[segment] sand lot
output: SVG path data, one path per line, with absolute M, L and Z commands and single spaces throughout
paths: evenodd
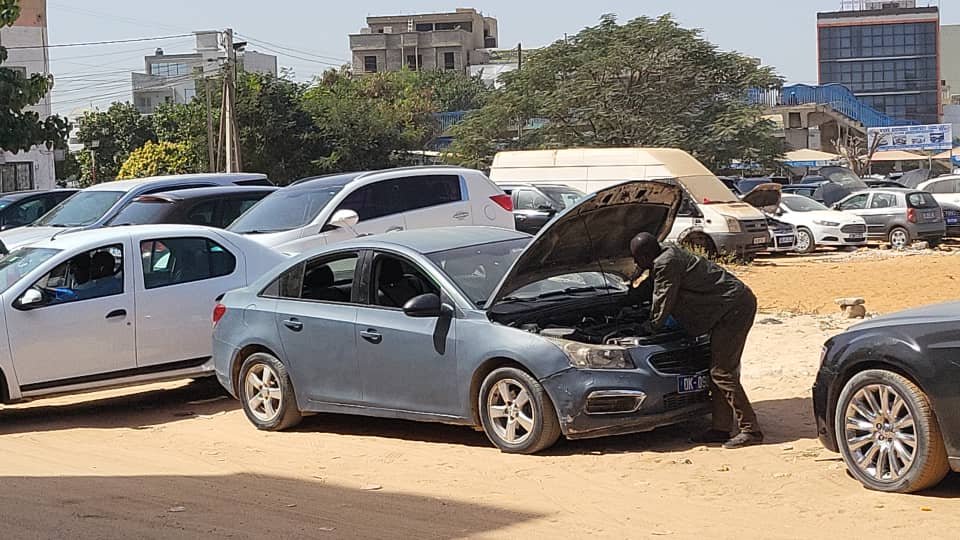
M 233 400 L 225 398 L 215 381 L 184 382 L 38 401 L 0 409 L 0 538 L 143 538 L 437 538 L 860 538 L 868 536 L 955 538 L 960 527 L 960 475 L 952 475 L 936 491 L 910 496 L 874 494 L 847 476 L 839 457 L 822 449 L 816 440 L 809 395 L 822 341 L 843 328 L 843 322 L 826 316 L 782 314 L 782 310 L 833 313 L 835 296 L 864 296 L 869 310 L 881 312 L 960 297 L 960 255 L 938 254 L 886 257 L 855 254 L 812 259 L 772 258 L 741 272 L 770 313 L 761 315 L 748 344 L 742 375 L 768 438 L 765 445 L 732 451 L 687 444 L 688 425 L 668 428 L 651 433 L 561 444 L 540 456 L 501 455 L 481 434 L 466 428 L 331 415 L 312 416 L 293 432 L 265 433 L 254 430 Z

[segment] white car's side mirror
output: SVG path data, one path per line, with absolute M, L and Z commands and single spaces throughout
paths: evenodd
M 43 300 L 42 293 L 34 288 L 30 288 L 22 294 L 18 301 L 19 306 L 24 308 L 37 307 Z
M 329 224 L 335 227 L 346 228 L 351 228 L 359 222 L 359 216 L 355 211 L 347 209 L 343 209 L 335 212 L 331 218 Z

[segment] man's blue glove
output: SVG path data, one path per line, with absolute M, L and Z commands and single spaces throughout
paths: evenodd
M 681 328 L 678 322 L 671 316 L 673 315 L 668 315 L 666 320 L 663 326 L 666 329 L 673 330 Z

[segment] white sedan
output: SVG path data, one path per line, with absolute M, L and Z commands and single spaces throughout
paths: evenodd
M 246 286 L 287 257 L 239 235 L 209 228 L 178 225 L 147 225 L 79 231 L 65 231 L 0 256 L 0 300 L 4 326 L 0 343 L 0 401 L 7 403 L 27 398 L 145 382 L 212 374 L 211 314 L 218 298 L 228 291 Z
M 833 210 L 805 196 L 784 194 L 775 214 L 778 219 L 796 226 L 797 230 L 796 250 L 802 253 L 811 253 L 821 246 L 850 246 L 857 247 L 865 245 L 867 228 L 865 221 L 860 217 L 843 212 Z

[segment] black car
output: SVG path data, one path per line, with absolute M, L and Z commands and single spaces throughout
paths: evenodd
M 225 228 L 248 209 L 278 188 L 270 186 L 216 186 L 155 193 L 137 197 L 108 223 L 108 226 L 151 224 L 191 224 Z
M 7 230 L 27 225 L 35 221 L 61 202 L 76 193 L 78 189 L 56 189 L 52 190 L 24 191 L 7 193 L 0 195 L 0 230 Z
M 538 231 L 559 212 L 572 205 L 586 195 L 581 191 L 562 184 L 503 184 L 498 186 L 507 194 L 511 196 L 516 229 L 533 235 Z
M 821 365 L 813 389 L 813 403 L 819 438 L 826 448 L 840 452 L 852 475 L 868 488 L 891 492 L 914 492 L 935 486 L 951 469 L 960 472 L 960 371 L 960 303 L 955 302 L 910 310 L 874 319 L 858 325 L 828 341 L 823 349 Z

